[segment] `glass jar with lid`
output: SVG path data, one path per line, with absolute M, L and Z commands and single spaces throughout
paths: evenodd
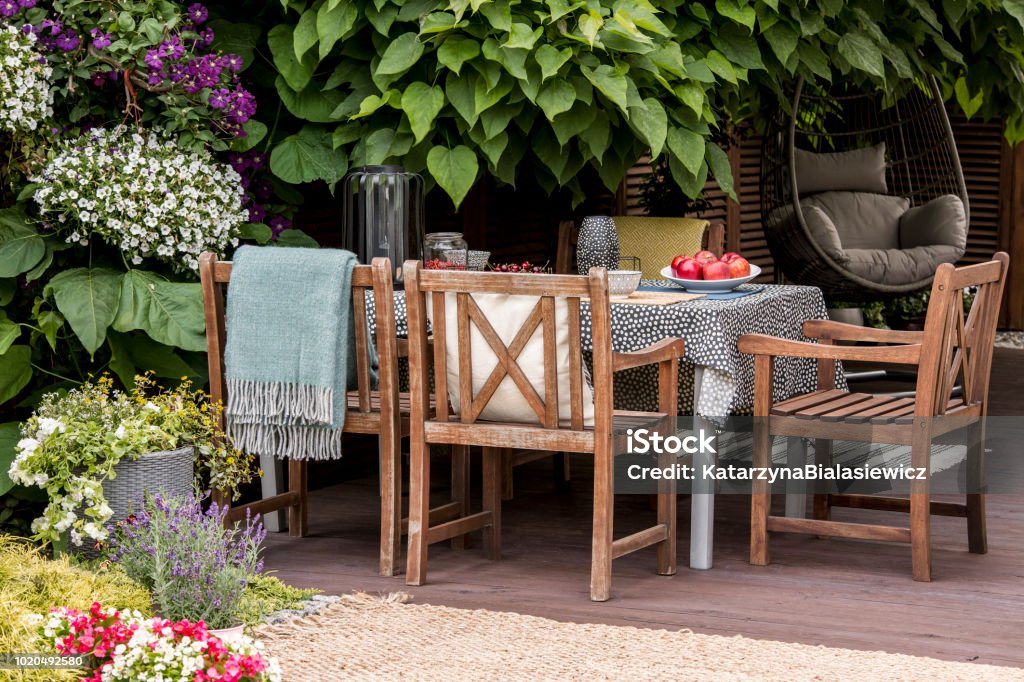
M 454 232 L 438 232 L 426 234 L 424 242 L 424 268 L 431 269 L 465 270 L 467 266 L 468 252 L 468 244 L 464 239 L 462 233 Z

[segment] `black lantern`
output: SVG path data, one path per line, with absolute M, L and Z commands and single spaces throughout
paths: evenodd
M 401 282 L 402 267 L 406 259 L 420 259 L 424 232 L 423 180 L 418 174 L 405 171 L 401 165 L 374 165 L 355 168 L 343 179 L 343 196 L 344 240 L 346 248 L 356 253 L 361 263 L 370 263 L 374 257 L 389 257 L 394 270 L 395 282 Z

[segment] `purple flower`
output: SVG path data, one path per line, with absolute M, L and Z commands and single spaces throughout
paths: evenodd
M 228 106 L 230 93 L 228 89 L 220 88 L 222 89 L 215 90 L 211 93 L 208 101 L 209 107 L 216 109 L 223 109 Z
M 50 34 L 54 36 L 59 35 L 63 29 L 63 25 L 60 21 L 56 21 L 48 19 L 44 19 L 40 24 L 40 30 L 43 31 L 49 29 Z
M 264 206 L 259 204 L 255 204 L 249 207 L 249 221 L 253 223 L 261 223 L 266 216 L 266 210 Z
M 188 19 L 195 25 L 203 24 L 208 18 L 208 11 L 206 7 L 199 3 L 194 3 L 188 7 L 187 12 Z
M 270 229 L 271 227 L 273 239 L 276 239 L 283 231 L 292 227 L 292 222 L 286 217 L 278 215 L 272 218 L 269 222 Z
M 26 24 L 22 26 L 22 32 L 26 34 L 38 34 L 38 29 L 31 24 Z
M 22 8 L 27 9 L 34 7 L 37 3 L 37 0 L 18 0 L 18 3 Z
M 213 42 L 215 37 L 214 32 L 211 28 L 208 27 L 199 33 L 200 41 L 208 48 Z
M 19 11 L 19 4 L 14 0 L 0 0 L 0 16 L 5 17 L 11 17 Z
M 170 58 L 173 60 L 178 60 L 184 55 L 185 49 L 181 43 L 179 38 L 175 35 L 160 44 L 157 49 L 158 56 L 162 58 Z
M 57 48 L 65 52 L 69 52 L 78 48 L 81 42 L 79 36 L 69 29 L 59 36 L 58 36 L 54 42 Z
M 235 73 L 239 72 L 244 66 L 244 61 L 238 54 L 228 54 L 221 58 L 220 63 L 226 68 L 232 72 Z
M 92 39 L 91 46 L 98 50 L 106 49 L 112 42 L 112 35 L 108 33 L 104 33 L 100 28 L 94 27 L 90 32 Z
M 148 50 L 144 59 L 145 64 L 154 70 L 160 70 L 163 66 L 163 62 L 157 50 L 153 49 Z

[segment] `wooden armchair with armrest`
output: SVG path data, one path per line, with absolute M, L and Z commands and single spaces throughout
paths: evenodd
M 963 517 L 967 520 L 969 550 L 974 553 L 987 552 L 983 492 L 984 419 L 987 414 L 989 379 L 998 314 L 1009 263 L 1007 254 L 999 252 L 991 262 L 959 268 L 943 263 L 933 281 L 924 331 L 910 332 L 870 329 L 826 321 L 806 322 L 804 335 L 818 339 L 818 344 L 780 339 L 762 335 L 746 335 L 739 339 L 739 350 L 755 355 L 754 467 L 771 466 L 771 438 L 776 435 L 815 439 L 817 463 L 829 465 L 832 439 L 910 445 L 912 467 L 930 471 L 932 439 L 954 430 L 967 429 L 968 490 L 963 504 L 931 501 L 929 480 L 912 480 L 908 498 L 853 494 L 815 494 L 812 519 L 773 516 L 770 511 L 771 493 L 768 481 L 755 481 L 752 493 L 750 562 L 761 566 L 769 562 L 769 532 L 789 532 L 862 539 L 910 542 L 914 580 L 931 581 L 930 519 L 932 515 Z M 833 383 L 836 360 L 876 361 L 914 366 L 918 371 L 914 398 L 837 391 Z M 810 393 L 772 404 L 772 359 L 777 356 L 815 358 L 818 363 L 818 389 Z M 833 506 L 909 512 L 909 528 L 833 521 L 830 517 Z M 831 345 L 836 340 L 877 342 L 896 345 L 868 347 Z M 963 301 L 964 288 L 978 289 L 966 320 Z M 958 382 L 963 386 L 960 396 L 953 391 Z

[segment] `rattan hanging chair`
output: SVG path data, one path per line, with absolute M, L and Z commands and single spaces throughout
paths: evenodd
M 968 196 L 949 120 L 935 80 L 930 78 L 910 86 L 898 99 L 881 92 L 860 92 L 837 86 L 830 91 L 800 79 L 796 83 L 790 112 L 782 110 L 771 119 L 763 143 L 761 166 L 761 202 L 764 231 L 778 271 L 791 282 L 819 286 L 831 300 L 870 300 L 917 291 L 929 284 L 940 262 L 956 262 L 964 254 L 969 213 Z M 899 244 L 901 233 L 887 238 L 896 241 L 878 249 L 846 249 L 846 237 L 834 242 L 828 234 L 822 237 L 818 213 L 807 207 L 828 194 L 819 185 L 813 193 L 801 190 L 797 165 L 807 163 L 802 152 L 812 152 L 815 159 L 828 153 L 839 169 L 852 150 L 880 149 L 885 161 L 878 165 L 878 179 L 884 172 L 884 188 L 866 199 L 893 203 L 888 197 L 903 197 L 896 205 L 914 209 L 942 197 L 942 201 L 962 204 L 962 213 L 948 224 L 932 212 L 930 224 L 938 235 L 936 246 L 918 245 L 914 251 Z M 807 174 L 805 165 L 802 183 L 820 185 L 821 179 Z M 857 214 L 838 219 L 859 220 Z M 898 258 L 903 268 L 889 262 Z

